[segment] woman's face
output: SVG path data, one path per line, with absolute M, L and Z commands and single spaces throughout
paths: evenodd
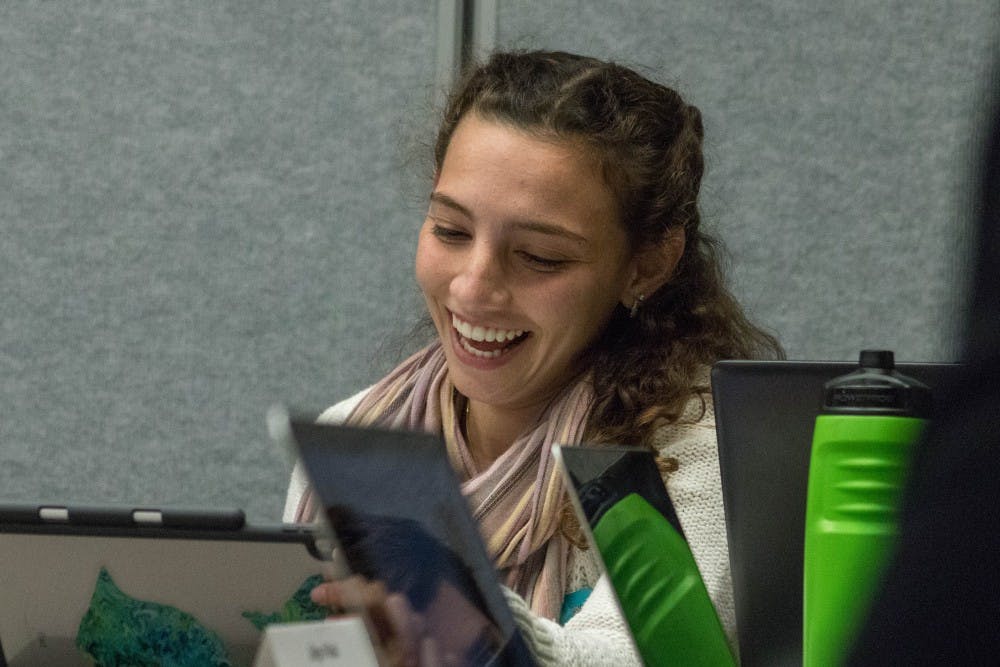
M 444 347 L 451 378 L 458 390 L 471 399 L 497 407 L 523 410 L 542 406 L 578 372 L 580 357 L 605 327 L 618 301 L 630 304 L 634 296 L 627 291 L 633 268 L 615 201 L 594 163 L 578 146 L 541 140 L 522 130 L 469 113 L 458 124 L 438 174 L 416 253 L 416 276 Z

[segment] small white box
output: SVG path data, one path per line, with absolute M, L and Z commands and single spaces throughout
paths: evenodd
M 268 625 L 257 652 L 253 667 L 379 667 L 376 655 L 363 620 L 357 616 L 347 616 L 319 621 Z

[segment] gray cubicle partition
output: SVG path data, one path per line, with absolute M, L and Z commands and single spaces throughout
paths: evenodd
M 605 2 L 498 0 L 494 43 L 503 46 L 547 46 L 621 59 L 676 87 L 703 111 L 706 128 L 707 173 L 701 200 L 706 218 L 731 249 L 733 289 L 759 320 L 778 333 L 791 359 L 851 359 L 864 347 L 895 349 L 899 359 L 944 361 L 954 359 L 956 299 L 965 282 L 971 179 L 988 112 L 987 91 L 1000 30 L 1000 4 L 989 0 L 842 1 L 612 0 Z
M 759 321 L 776 331 L 794 358 L 850 359 L 864 346 L 892 347 L 901 360 L 952 360 L 957 292 L 963 287 L 969 175 L 999 10 L 994 0 L 814 3 L 797 1 L 499 0 L 418 2 L 311 0 L 294 2 L 145 0 L 77 3 L 29 0 L 0 4 L 0 437 L 0 498 L 240 505 L 254 518 L 275 518 L 280 510 L 288 463 L 267 439 L 263 414 L 275 400 L 317 409 L 364 386 L 395 362 L 422 304 L 412 281 L 412 248 L 430 174 L 426 145 L 449 39 L 464 34 L 479 45 L 565 48 L 620 59 L 680 88 L 705 113 L 708 165 L 703 198 L 706 219 L 733 251 L 733 287 Z
M 436 16 L 421 3 L 300 1 L 21 2 L 0 4 L 0 301 L 0 497 L 238 505 L 259 519 L 279 516 L 288 465 L 268 438 L 263 414 L 276 400 L 316 409 L 369 383 L 395 361 L 390 345 L 402 338 L 422 303 L 412 283 L 411 244 L 422 220 L 423 188 L 430 177 L 429 160 L 417 161 L 411 150 L 431 114 L 435 84 Z

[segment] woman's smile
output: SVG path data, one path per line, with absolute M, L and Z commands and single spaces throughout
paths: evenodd
M 530 333 L 523 330 L 517 330 L 474 325 L 460 319 L 455 313 L 451 313 L 452 327 L 455 334 L 455 339 L 460 347 L 471 355 L 479 359 L 496 359 L 507 353 L 522 342 Z

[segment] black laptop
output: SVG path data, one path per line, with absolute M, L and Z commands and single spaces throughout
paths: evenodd
M 852 362 L 772 361 L 721 361 L 712 368 L 712 384 L 726 519 L 727 523 L 741 663 L 746 667 L 802 664 L 802 586 L 805 518 L 810 452 L 815 419 L 822 406 L 824 382 L 859 368 Z M 951 364 L 923 363 L 896 363 L 897 370 L 934 388 L 940 386 L 958 366 Z

